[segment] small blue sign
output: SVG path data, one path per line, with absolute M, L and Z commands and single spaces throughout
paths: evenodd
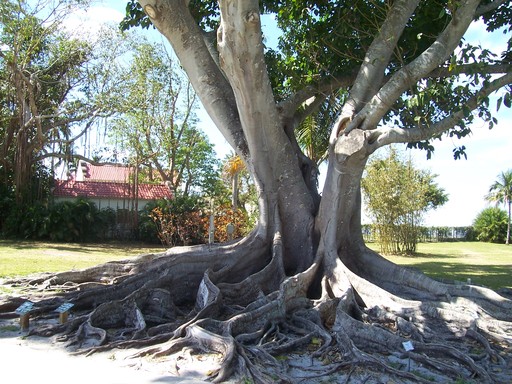
M 28 301 L 26 301 L 15 310 L 15 314 L 16 313 L 21 316 L 26 314 L 32 310 L 34 305 L 32 302 Z
M 75 304 L 69 303 L 64 303 L 56 309 L 54 310 L 59 313 L 64 313 L 69 311 L 74 305 Z
M 405 341 L 407 342 L 403 342 L 402 344 L 406 352 L 414 350 L 414 347 L 412 342 L 410 341 Z

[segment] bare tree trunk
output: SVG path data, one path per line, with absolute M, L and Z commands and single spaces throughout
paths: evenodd
M 17 204 L 29 203 L 32 187 L 32 166 L 33 158 L 31 148 L 31 140 L 27 130 L 27 128 L 20 128 L 15 140 L 16 144 L 14 162 L 15 197 Z
M 232 202 L 231 207 L 232 205 L 232 210 L 236 212 L 238 208 L 238 202 L 239 190 L 238 186 L 239 178 L 239 172 L 235 172 L 233 175 L 232 180 Z

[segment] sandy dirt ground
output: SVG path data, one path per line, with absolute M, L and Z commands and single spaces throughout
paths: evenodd
M 206 357 L 201 361 L 196 359 L 174 362 L 149 360 L 145 358 L 126 358 L 135 352 L 131 350 L 117 350 L 85 356 L 75 356 L 71 354 L 64 348 L 62 343 L 55 342 L 52 338 L 27 337 L 19 329 L 18 320 L 1 320 L 0 325 L 0 375 L 2 383 L 24 383 L 53 384 L 63 383 L 84 384 L 135 384 L 168 383 L 193 384 L 204 383 L 208 373 L 214 367 L 215 359 Z
M 161 360 L 130 357 L 137 351 L 115 349 L 108 352 L 95 353 L 89 356 L 74 355 L 65 349 L 63 343 L 51 338 L 28 336 L 19 330 L 19 320 L 0 320 L 0 383 L 24 383 L 53 384 L 65 383 L 82 384 L 155 384 L 162 383 L 193 384 L 208 383 L 208 375 L 218 367 L 219 355 L 193 355 L 183 351 L 177 356 L 171 356 Z M 388 375 L 373 375 L 369 376 L 353 374 L 349 381 L 346 372 L 337 372 L 327 377 L 316 376 L 307 378 L 303 377 L 304 367 L 315 368 L 307 355 L 293 356 L 289 362 L 289 373 L 296 378 L 296 383 L 305 384 L 327 384 L 334 383 L 397 384 L 402 383 L 389 379 Z M 247 381 L 234 379 L 227 384 L 249 383 Z M 37 322 L 31 321 L 31 327 L 37 326 Z
M 21 332 L 18 319 L 0 320 L 0 383 L 19 383 L 56 384 L 64 383 L 81 384 L 149 384 L 167 383 L 194 384 L 207 383 L 210 374 L 219 367 L 220 355 L 193 354 L 185 350 L 178 354 L 159 359 L 144 357 L 134 357 L 135 349 L 128 350 L 114 349 L 107 352 L 99 352 L 89 356 L 72 354 L 64 347 L 64 343 L 51 338 L 28 336 L 26 332 Z M 373 369 L 368 370 L 363 367 L 346 370 L 337 370 L 325 375 L 325 368 L 320 361 L 314 361 L 310 354 L 287 355 L 286 371 L 294 380 L 294 384 L 325 384 L 338 383 L 361 384 L 409 384 L 413 381 L 391 377 L 387 374 Z M 390 356 L 395 366 L 407 367 L 436 383 L 448 383 L 445 377 L 441 377 L 419 366 L 411 366 L 407 359 Z M 250 382 L 243 379 L 233 379 L 225 384 L 246 383 Z M 38 327 L 38 321 L 31 321 L 31 327 Z

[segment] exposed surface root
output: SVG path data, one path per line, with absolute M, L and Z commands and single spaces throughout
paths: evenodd
M 78 272 L 65 275 L 74 279 L 71 283 L 60 281 L 62 277 L 25 279 L 25 284 L 32 287 L 34 294 L 0 301 L 0 311 L 9 316 L 27 298 L 35 303 L 33 318 L 56 319 L 55 307 L 67 301 L 75 304 L 73 314 L 65 324 L 48 321 L 40 327 L 31 330 L 30 334 L 48 336 L 55 335 L 72 351 L 88 354 L 113 348 L 140 348 L 133 358 L 149 357 L 160 362 L 175 356 L 212 355 L 217 367 L 209 370 L 204 377 L 218 383 L 249 378 L 258 383 L 288 382 L 313 383 L 323 380 L 341 382 L 378 382 L 380 376 L 404 382 L 451 382 L 458 379 L 477 383 L 508 383 L 512 374 L 512 314 L 510 301 L 486 289 L 453 288 L 421 277 L 421 282 L 413 282 L 418 273 L 401 269 L 395 284 L 391 282 L 384 271 L 380 278 L 350 270 L 338 259 L 327 274 L 319 257 L 307 271 L 287 277 L 283 267 L 280 237 L 275 236 L 270 258 L 266 263 L 261 263 L 261 256 L 270 250 L 267 246 L 252 248 L 250 253 L 233 253 L 233 248 L 218 249 L 214 257 L 203 248 L 152 256 L 146 255 L 130 263 L 106 264 L 90 285 Z M 238 260 L 247 265 L 257 265 L 248 274 L 240 274 Z M 58 294 L 52 290 L 58 284 L 66 289 Z M 396 284 L 403 284 L 410 288 L 401 293 Z M 241 277 L 234 280 L 234 270 Z M 414 349 L 406 352 L 405 345 Z

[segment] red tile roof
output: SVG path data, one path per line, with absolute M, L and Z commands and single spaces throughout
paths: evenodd
M 55 189 L 53 193 L 55 197 L 77 197 L 126 199 L 130 198 L 133 193 L 133 185 L 123 183 L 90 181 L 82 182 L 71 180 L 67 181 L 63 180 L 55 180 Z M 165 185 L 145 184 L 138 184 L 138 198 L 142 200 L 152 200 L 164 198 L 172 198 L 171 192 Z
M 122 165 L 95 165 L 88 163 L 84 162 L 80 162 L 80 166 L 84 167 L 83 168 L 84 174 L 84 179 L 92 181 L 113 182 L 128 182 L 130 173 L 130 168 L 126 166 Z

